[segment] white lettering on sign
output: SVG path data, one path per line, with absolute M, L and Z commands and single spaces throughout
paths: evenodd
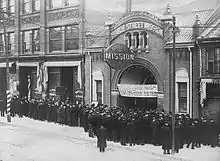
M 144 29 L 155 32 L 156 33 L 161 36 L 163 36 L 163 30 L 159 27 L 151 23 L 145 22 L 130 22 L 132 23 L 127 23 L 119 27 L 112 32 L 112 35 L 118 35 L 128 30 L 135 29 Z
M 105 55 L 105 60 L 134 60 L 134 55 L 132 54 L 116 53 L 110 53 L 106 52 Z
M 153 98 L 158 97 L 158 94 L 162 92 L 158 92 L 157 85 L 154 84 L 150 85 L 134 85 L 122 84 L 118 84 L 118 87 L 120 95 L 126 97 L 134 97 L 149 98 Z

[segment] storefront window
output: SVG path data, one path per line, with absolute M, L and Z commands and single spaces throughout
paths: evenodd
M 56 88 L 59 87 L 60 87 L 60 68 L 56 67 L 50 67 L 52 68 L 48 68 L 48 78 L 49 84 L 48 82 L 49 88 L 49 95 L 51 96 L 55 96 L 56 94 Z
M 62 27 L 57 27 L 55 28 L 51 28 L 50 31 L 50 51 L 58 51 L 62 50 Z
M 178 100 L 179 104 L 179 113 L 187 113 L 187 83 L 185 82 L 179 82 L 178 85 L 178 96 L 179 102 Z
M 79 49 L 79 30 L 78 25 L 72 25 L 70 26 L 66 26 L 66 50 L 72 50 Z

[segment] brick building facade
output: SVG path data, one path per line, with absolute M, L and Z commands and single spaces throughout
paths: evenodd
M 176 89 L 175 98 L 172 97 L 172 88 L 174 85 L 172 81 L 172 54 L 173 50 L 172 29 L 172 23 L 164 21 L 165 16 L 173 15 L 168 6 L 163 16 L 158 17 L 148 12 L 140 11 L 131 11 L 131 6 L 127 5 L 126 12 L 120 19 L 115 21 L 107 20 L 105 28 L 94 37 L 94 40 L 87 49 L 85 58 L 86 62 L 85 70 L 86 80 L 85 88 L 90 90 L 85 91 L 85 103 L 98 103 L 107 104 L 111 106 L 150 108 L 164 109 L 166 111 L 171 111 L 172 103 L 172 98 L 175 99 L 175 108 L 177 113 L 190 114 L 191 117 L 196 117 L 200 115 L 204 115 L 212 117 L 212 115 L 207 113 L 201 102 L 201 85 L 204 80 L 204 75 L 200 72 L 208 62 L 204 58 L 204 46 L 206 40 L 206 46 L 219 46 L 215 36 L 213 36 L 212 41 L 208 41 L 202 36 L 212 26 L 211 24 L 215 22 L 214 15 L 217 17 L 219 9 L 211 10 L 204 10 L 186 13 L 182 13 L 174 14 L 177 22 L 176 44 L 175 85 Z M 135 55 L 135 60 L 125 67 L 118 69 L 112 69 L 105 60 L 105 51 L 113 44 L 123 44 L 129 48 Z M 142 87 L 141 86 L 152 84 L 157 85 L 157 92 L 159 92 L 156 98 L 142 95 L 142 98 L 135 96 L 131 97 L 132 94 L 124 96 L 121 92 L 119 86 L 128 86 L 126 91 L 132 91 L 137 93 L 138 89 L 130 89 L 134 86 Z M 217 104 L 219 104 L 219 93 L 215 90 L 215 103 L 206 104 L 206 108 L 219 116 Z M 212 75 L 205 75 L 213 81 L 215 77 L 215 82 L 219 82 L 219 72 Z M 123 61 L 118 61 L 118 64 L 123 64 Z M 213 64 L 219 62 L 213 60 Z M 218 30 L 216 27 L 212 30 Z M 117 55 L 115 58 L 118 59 Z M 210 25 L 209 27 L 205 25 Z
M 47 96 L 59 98 L 56 92 L 60 91 L 64 97 L 68 97 L 75 100 L 75 91 L 82 89 L 83 57 L 82 50 L 84 47 L 84 20 L 85 4 L 84 0 L 81 1 L 81 5 L 74 0 L 6 0 L 2 0 L 0 6 L 1 10 L 5 12 L 6 22 L 6 27 L 9 57 L 9 65 L 14 64 L 15 72 L 10 72 L 10 84 L 12 92 L 19 91 L 20 96 L 23 97 L 28 95 L 28 78 L 30 75 L 31 87 L 31 98 L 39 98 Z M 0 31 L 0 51 L 1 95 L 5 95 L 6 85 L 2 85 L 6 83 L 6 70 L 4 48 L 4 34 L 3 25 L 1 22 Z

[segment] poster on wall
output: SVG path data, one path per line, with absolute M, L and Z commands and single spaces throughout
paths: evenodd
M 16 74 L 10 74 L 9 77 L 9 89 L 12 96 L 16 96 L 14 95 L 18 96 L 19 94 L 17 87 L 18 83 L 17 79 L 16 78 Z

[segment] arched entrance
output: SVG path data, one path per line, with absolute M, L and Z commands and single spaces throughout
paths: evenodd
M 129 92 L 140 92 L 143 87 L 147 92 L 147 88 L 152 86 L 157 88 L 157 81 L 153 73 L 146 67 L 140 64 L 135 64 L 126 68 L 122 73 L 118 81 L 118 85 L 127 88 Z M 151 93 L 148 94 L 150 95 L 143 94 L 143 93 L 137 96 L 138 95 L 132 94 L 126 95 L 121 94 L 120 90 L 119 88 L 119 93 L 120 93 L 118 102 L 119 106 L 127 108 L 135 108 L 152 109 L 156 109 L 157 107 L 157 96 L 155 96 Z M 128 89 L 134 87 L 138 90 L 136 91 L 133 89 Z

